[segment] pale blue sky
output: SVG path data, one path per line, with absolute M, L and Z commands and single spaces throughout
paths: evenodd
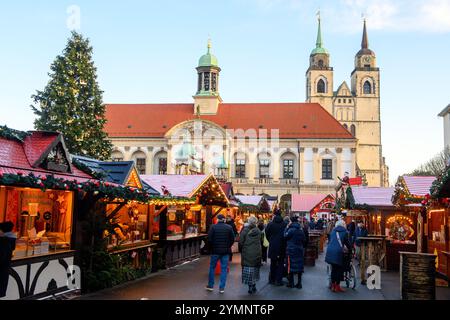
M 308 66 L 308 57 L 315 44 L 316 34 L 316 11 L 321 8 L 325 47 L 329 49 L 335 73 L 335 89 L 344 80 L 349 83 L 355 55 L 360 48 L 362 25 L 361 12 L 368 18 L 370 47 L 376 52 L 381 70 L 382 110 L 382 135 L 385 154 L 393 182 L 398 175 L 413 169 L 443 148 L 443 121 L 436 116 L 450 101 L 448 76 L 450 72 L 450 0 L 201 0 L 117 1 L 95 0 L 85 1 L 23 0 L 0 2 L 0 124 L 23 130 L 32 129 L 34 116 L 30 108 L 32 93 L 45 87 L 50 64 L 63 49 L 70 34 L 67 24 L 69 5 L 77 5 L 81 10 L 81 32 L 89 37 L 94 48 L 94 56 L 105 103 L 191 102 L 196 88 L 196 65 L 200 56 L 205 52 L 208 35 L 213 39 L 213 51 L 222 67 L 221 94 L 225 102 L 301 102 L 305 100 L 305 72 Z

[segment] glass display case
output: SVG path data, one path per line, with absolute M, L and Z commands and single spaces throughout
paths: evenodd
M 73 198 L 73 192 L 65 191 L 48 190 L 44 192 L 38 189 L 10 187 L 0 187 L 0 222 L 9 221 L 14 223 L 14 231 L 17 237 L 16 248 L 13 254 L 13 260 L 22 258 L 53 253 L 70 250 L 71 246 L 72 224 Z
M 167 210 L 167 240 L 173 240 L 196 236 L 201 232 L 203 226 L 202 221 L 202 210 L 201 206 L 191 206 L 190 208 L 185 206 L 169 206 Z
M 105 231 L 105 237 L 108 237 L 108 248 L 111 249 L 119 247 L 136 245 L 145 243 L 149 241 L 149 206 L 146 204 L 141 204 L 133 202 L 123 206 L 117 212 L 113 212 L 118 209 L 119 204 L 107 204 L 107 214 L 112 216 L 110 221 L 113 231 L 111 235 L 108 231 Z

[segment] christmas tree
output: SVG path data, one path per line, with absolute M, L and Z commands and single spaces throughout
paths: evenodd
M 51 66 L 50 79 L 47 85 L 43 91 L 38 91 L 32 98 L 35 104 L 31 106 L 36 115 L 35 126 L 36 130 L 55 131 L 63 133 L 66 145 L 71 154 L 84 155 L 103 160 L 110 158 L 112 145 L 103 129 L 106 123 L 105 114 L 105 107 L 102 100 L 102 93 L 97 82 L 96 68 L 92 59 L 93 50 L 88 40 L 76 32 L 72 32 L 72 36 L 68 41 L 67 45 L 62 54 L 57 57 Z

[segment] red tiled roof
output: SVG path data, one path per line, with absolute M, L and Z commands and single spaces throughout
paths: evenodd
M 279 138 L 330 139 L 354 139 L 350 132 L 343 127 L 340 123 L 321 106 L 315 103 L 255 103 L 251 104 L 239 103 L 224 103 L 219 105 L 218 115 L 202 115 L 201 119 L 212 121 L 218 125 L 230 129 L 267 129 L 270 138 L 270 129 L 279 129 Z M 167 131 L 179 123 L 196 118 L 193 104 L 107 104 L 106 109 L 106 117 L 108 122 L 104 128 L 110 137 L 163 137 Z
M 55 177 L 70 180 L 76 179 L 82 181 L 92 179 L 91 176 L 72 166 L 72 173 L 63 173 L 46 170 L 42 168 L 33 168 L 33 165 L 36 161 L 48 147 L 59 135 L 42 132 L 31 132 L 31 136 L 26 138 L 23 143 L 15 140 L 0 138 L 0 173 L 14 173 L 23 172 L 25 176 L 32 172 L 36 175 L 44 176 L 50 174 L 54 175 Z
M 34 166 L 36 162 L 55 140 L 60 134 L 53 132 L 39 132 L 33 132 L 33 134 L 25 138 L 23 146 L 24 146 L 25 153 L 31 165 Z

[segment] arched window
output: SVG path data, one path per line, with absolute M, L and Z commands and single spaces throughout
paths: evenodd
M 326 88 L 325 81 L 322 79 L 320 79 L 317 84 L 317 93 L 326 93 Z
M 363 89 L 364 94 L 372 94 L 372 86 L 370 82 L 371 81 L 366 80 L 364 84 Z
M 344 128 L 348 130 L 348 125 L 346 124 L 342 125 L 344 126 Z
M 351 133 L 355 138 L 356 136 L 356 129 L 355 125 L 351 125 L 350 129 Z
M 324 64 L 323 60 L 319 60 L 318 62 L 318 66 L 321 67 L 325 66 L 324 65 Z
M 122 161 L 124 160 L 124 156 L 123 156 L 122 152 L 118 151 L 119 150 L 116 150 L 112 152 L 111 158 L 113 162 L 117 162 Z

